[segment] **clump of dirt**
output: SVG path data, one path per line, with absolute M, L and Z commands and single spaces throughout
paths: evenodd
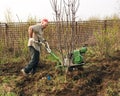
M 19 96 L 30 96 L 34 95 L 39 96 L 39 95 L 44 96 L 119 96 L 120 86 L 119 82 L 120 78 L 120 59 L 118 58 L 113 58 L 115 59 L 110 59 L 92 60 L 87 64 L 82 67 L 81 69 L 70 72 L 70 74 L 67 74 L 68 76 L 65 75 L 65 73 L 61 74 L 57 73 L 55 69 L 55 63 L 48 61 L 50 62 L 45 62 L 45 61 L 39 64 L 36 74 L 25 77 L 21 74 L 20 70 L 25 66 L 25 62 L 13 63 L 1 64 L 0 67 L 0 83 L 2 84 L 6 84 L 7 86 L 11 86 L 11 90 L 10 91 L 15 93 Z M 47 79 L 48 74 L 50 76 L 51 76 L 50 80 Z M 6 82 L 4 78 L 8 78 L 10 79 Z

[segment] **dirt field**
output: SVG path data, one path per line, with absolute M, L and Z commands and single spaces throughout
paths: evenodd
M 0 86 L 1 91 L 0 92 L 2 92 L 6 93 L 11 92 L 15 93 L 15 96 L 120 96 L 120 55 L 119 57 L 120 52 L 119 52 L 117 57 L 111 58 L 111 59 L 91 60 L 82 68 L 78 71 L 74 71 L 68 74 L 68 77 L 67 75 L 65 80 L 64 76 L 65 77 L 64 73 L 61 74 L 61 73 L 55 71 L 55 63 L 51 62 L 42 62 L 42 64 L 39 64 L 38 69 L 36 74 L 25 77 L 22 75 L 20 71 L 26 64 L 25 62 L 16 63 L 12 64 L 11 63 L 3 64 L 0 65 Z M 50 80 L 46 79 L 47 75 L 49 75 L 51 76 Z

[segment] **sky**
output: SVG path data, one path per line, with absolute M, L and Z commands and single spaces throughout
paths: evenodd
M 48 18 L 49 21 L 53 21 L 54 19 L 53 20 L 54 14 L 54 12 L 51 6 L 50 1 L 51 0 L 0 0 L 0 22 L 5 22 L 5 14 L 7 11 L 8 9 L 11 13 L 12 17 L 15 22 L 19 22 L 19 20 L 23 21 L 27 21 L 27 20 L 29 16 L 34 17 L 36 17 L 38 20 L 44 18 Z M 117 14 L 118 12 L 118 8 L 120 5 L 119 0 L 80 0 L 80 5 L 78 10 L 76 14 L 77 20 L 86 20 L 91 17 L 96 17 L 103 18 L 107 16 L 112 16 L 110 15 Z

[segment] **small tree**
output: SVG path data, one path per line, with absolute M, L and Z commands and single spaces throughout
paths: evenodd
M 67 54 L 68 54 L 74 50 L 75 48 L 75 40 L 76 42 L 75 35 L 76 31 L 75 29 L 76 13 L 79 7 L 80 1 L 81 0 L 66 0 L 68 1 L 64 0 L 51 0 L 51 3 L 50 1 L 53 10 L 54 12 L 56 25 L 56 29 L 55 29 L 57 34 L 58 40 L 59 49 L 62 56 L 62 60 L 64 60 L 64 53 Z

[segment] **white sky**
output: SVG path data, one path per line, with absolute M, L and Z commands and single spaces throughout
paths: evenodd
M 50 0 L 0 0 L 0 20 L 1 22 L 5 22 L 5 13 L 8 8 L 11 11 L 13 19 L 17 22 L 18 20 L 17 16 L 18 16 L 20 20 L 25 21 L 26 21 L 29 15 L 33 17 L 35 17 L 36 15 L 37 19 L 45 18 L 44 17 L 49 19 L 50 21 L 53 20 L 53 13 L 54 13 L 50 3 Z M 76 15 L 77 15 L 77 19 L 81 19 L 84 20 L 88 19 L 88 18 L 93 16 L 94 17 L 98 17 L 102 18 L 106 16 L 110 16 L 116 13 L 117 13 L 118 9 L 117 11 L 118 6 L 120 6 L 120 4 L 118 4 L 118 1 L 120 0 L 80 0 L 80 5 Z

